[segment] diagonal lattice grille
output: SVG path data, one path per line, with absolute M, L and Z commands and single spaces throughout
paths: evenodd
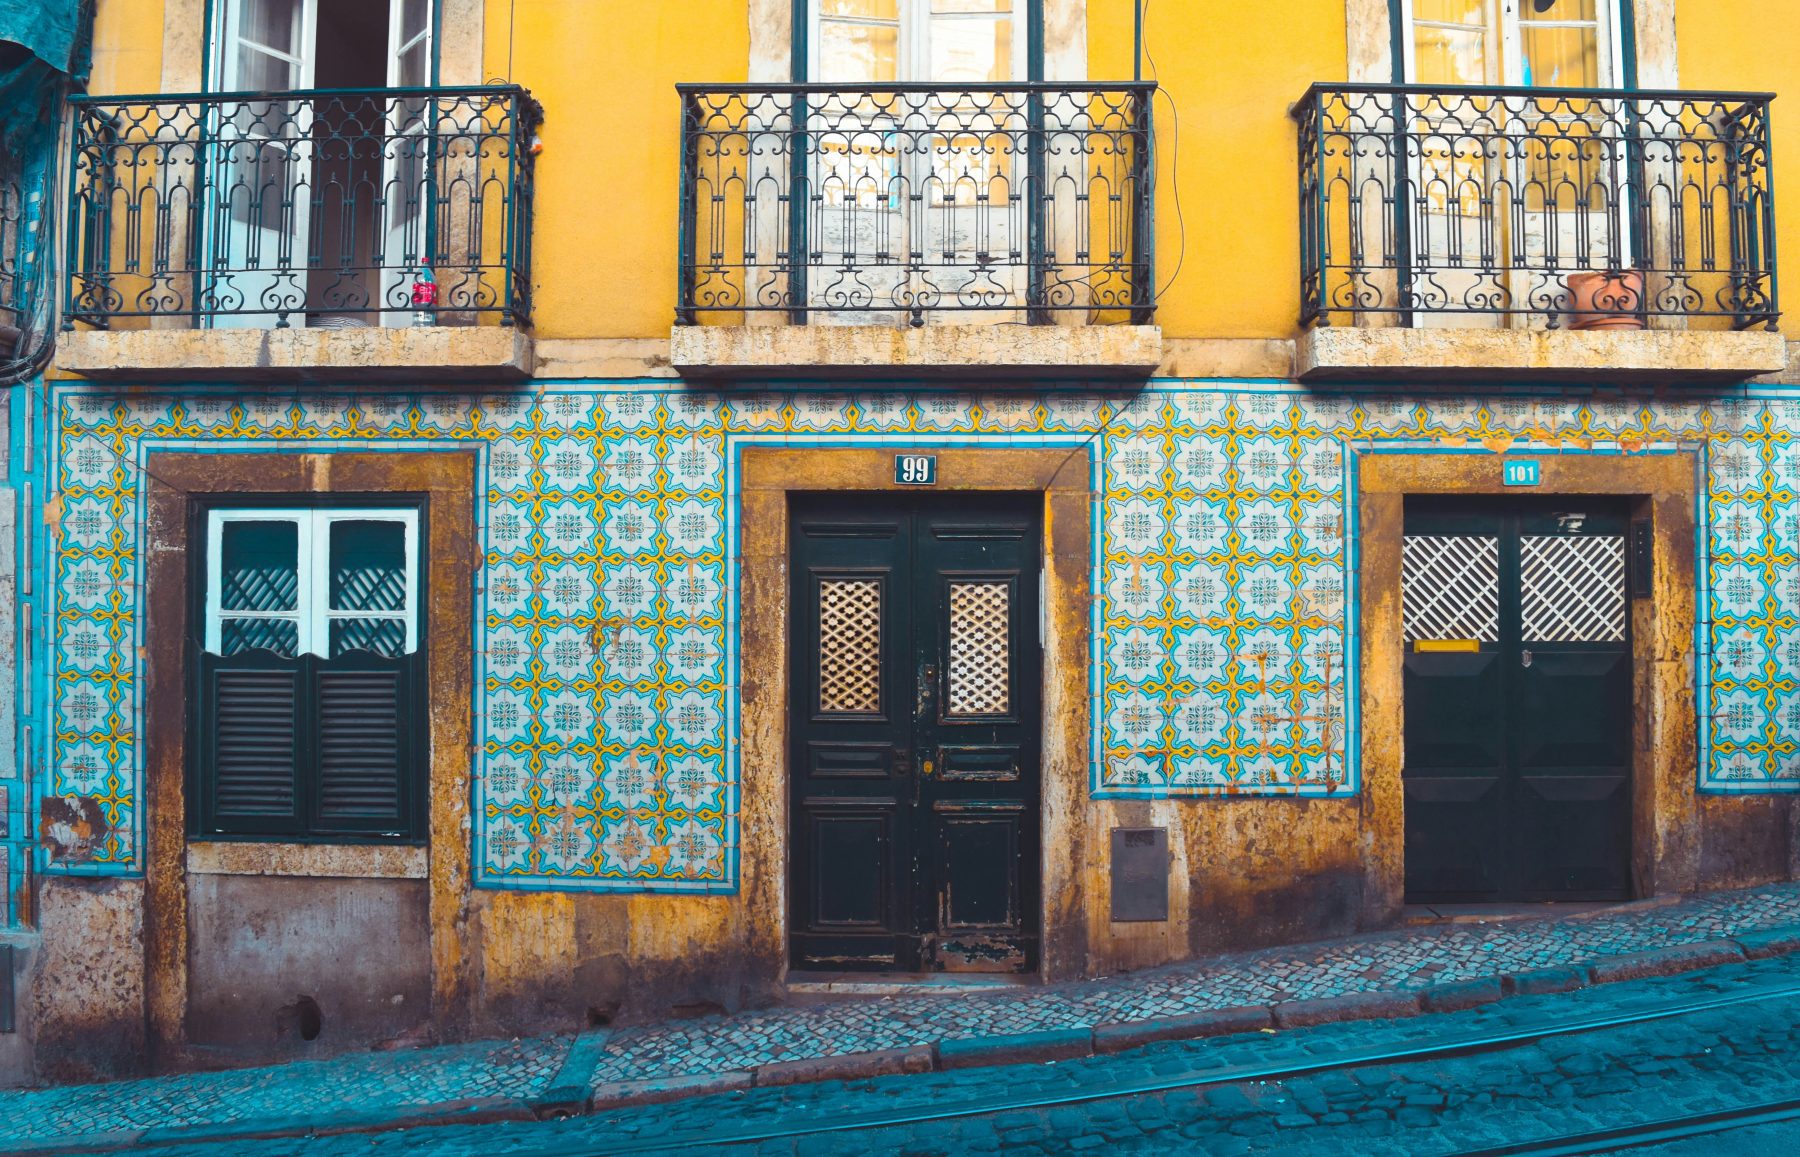
M 298 651 L 298 623 L 292 619 L 259 618 L 255 619 L 225 618 L 220 623 L 220 654 L 230 656 L 256 649 L 265 649 L 285 657 L 294 657 Z
M 347 619 L 335 619 L 331 622 L 329 653 L 334 658 L 349 651 L 360 650 L 387 657 L 397 657 L 405 652 L 405 623 L 398 619 Z
M 1522 536 L 1520 541 L 1522 638 L 1526 641 L 1553 642 L 1616 642 L 1625 639 L 1624 546 L 1623 536 L 1588 536 Z
M 819 587 L 819 692 L 821 712 L 875 713 L 880 710 L 881 616 L 881 584 L 874 580 L 821 580 Z
M 950 583 L 948 714 L 954 716 L 1004 714 L 1009 711 L 1010 642 L 1009 637 L 1010 583 L 988 581 Z
M 1449 536 L 1409 535 L 1404 538 L 1402 563 L 1404 640 L 1409 644 L 1417 640 L 1462 639 L 1492 642 L 1498 641 L 1498 539 L 1491 536 Z

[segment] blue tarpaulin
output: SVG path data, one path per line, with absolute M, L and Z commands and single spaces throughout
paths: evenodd
M 0 40 L 19 45 L 55 72 L 78 75 L 85 72 L 85 63 L 76 57 L 84 54 L 85 42 L 81 33 L 83 0 L 0 0 Z

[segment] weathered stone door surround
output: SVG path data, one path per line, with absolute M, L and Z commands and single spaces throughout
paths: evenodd
M 1699 879 L 1703 803 L 1696 790 L 1697 720 L 1695 711 L 1696 513 L 1701 480 L 1698 452 L 1684 447 L 1663 451 L 1528 454 L 1540 463 L 1541 481 L 1529 494 L 1627 496 L 1632 520 L 1651 523 L 1653 586 L 1648 596 L 1630 599 L 1632 651 L 1632 889 L 1638 898 L 1692 891 Z M 1370 907 L 1378 921 L 1398 918 L 1404 883 L 1402 632 L 1401 558 L 1404 502 L 1408 495 L 1497 495 L 1517 492 L 1502 485 L 1502 456 L 1487 452 L 1394 450 L 1353 446 L 1357 484 L 1357 626 L 1360 637 L 1361 754 L 1365 813 L 1371 826 Z

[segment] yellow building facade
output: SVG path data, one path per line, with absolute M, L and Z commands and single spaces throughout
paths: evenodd
M 428 1031 L 449 1040 L 772 1004 L 858 974 L 996 973 L 1052 982 L 1396 924 L 1409 906 L 1629 900 L 1792 878 L 1800 868 L 1796 418 L 1775 254 L 1800 246 L 1800 211 L 1776 199 L 1770 159 L 1800 147 L 1800 130 L 1769 110 L 1800 56 L 1800 6 L 1665 0 L 1300 0 L 1265 6 L 1134 0 L 100 0 L 89 89 L 70 103 L 59 353 L 37 395 L 31 658 L 21 699 L 40 834 L 20 904 L 36 934 L 20 984 L 39 1075 L 66 1077 L 327 1052 Z

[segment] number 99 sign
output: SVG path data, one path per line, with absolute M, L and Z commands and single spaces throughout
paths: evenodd
M 896 484 L 907 485 L 933 485 L 936 480 L 936 460 L 934 455 L 899 454 L 895 456 L 894 464 Z

